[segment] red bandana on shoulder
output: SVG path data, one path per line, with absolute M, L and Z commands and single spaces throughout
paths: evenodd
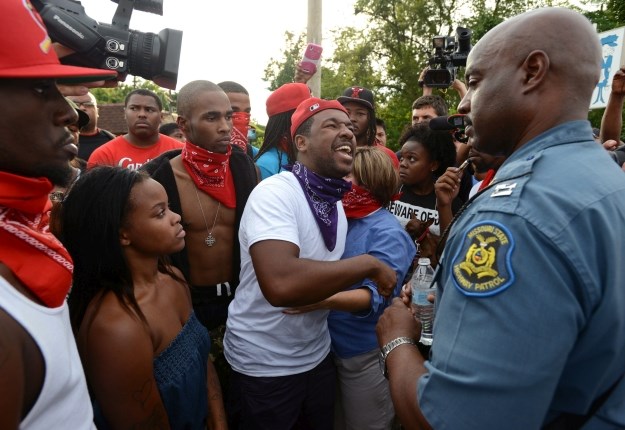
M 228 208 L 234 208 L 236 205 L 236 197 L 232 173 L 229 167 L 229 162 L 232 149 L 230 145 L 226 154 L 215 153 L 199 147 L 187 141 L 181 152 L 183 165 L 193 181 L 198 188 Z
M 57 307 L 61 306 L 71 286 L 73 263 L 69 254 L 58 240 L 49 231 L 49 212 L 51 205 L 48 196 L 54 186 L 45 178 L 27 178 L 0 171 L 0 261 L 8 267 L 18 280 L 42 301 L 47 307 Z
M 365 217 L 382 207 L 381 203 L 371 194 L 369 190 L 354 184 L 352 184 L 351 190 L 344 194 L 342 201 L 346 216 L 348 219 Z

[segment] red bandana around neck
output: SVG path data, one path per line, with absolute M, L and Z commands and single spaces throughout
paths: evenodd
M 236 197 L 232 173 L 229 167 L 229 162 L 232 149 L 230 145 L 226 154 L 215 153 L 199 147 L 187 141 L 182 150 L 182 161 L 183 165 L 193 181 L 198 188 L 228 208 L 235 208 L 236 204 Z
M 73 269 L 73 263 L 69 254 L 58 240 L 49 231 L 49 212 L 51 205 L 48 196 L 53 186 L 46 178 L 28 178 L 0 171 L 0 261 L 7 266 L 20 282 L 42 301 L 47 306 L 52 308 L 61 306 L 70 289 Z
M 363 218 L 369 215 L 382 207 L 381 203 L 371 194 L 369 190 L 352 183 L 352 189 L 343 195 L 342 201 L 346 216 L 348 219 Z
M 493 169 L 489 169 L 486 174 L 482 182 L 478 188 L 478 191 L 480 191 L 488 186 L 491 182 L 495 175 L 496 171 Z

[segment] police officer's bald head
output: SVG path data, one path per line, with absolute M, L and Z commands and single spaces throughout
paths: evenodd
M 549 74 L 562 80 L 563 84 L 572 86 L 577 91 L 587 92 L 589 99 L 599 79 L 602 57 L 601 48 L 597 34 L 590 21 L 582 15 L 569 9 L 559 8 L 544 8 L 530 11 L 517 16 L 503 23 L 485 36 L 483 41 L 487 42 L 491 39 L 498 39 L 511 55 L 511 60 L 520 63 L 526 60 L 529 54 L 534 51 L 541 50 L 545 52 L 549 59 Z M 587 110 L 589 102 L 583 106 Z
M 501 152 L 509 154 L 533 137 L 554 126 L 569 120 L 586 119 L 593 91 L 599 79 L 601 60 L 601 47 L 595 30 L 585 17 L 571 10 L 560 8 L 546 8 L 535 10 L 516 16 L 492 29 L 474 47 L 468 58 L 466 74 L 469 91 L 459 106 L 459 112 L 469 113 L 474 125 L 474 142 L 479 150 L 492 154 Z

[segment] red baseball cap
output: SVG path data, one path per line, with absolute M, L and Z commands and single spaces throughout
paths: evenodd
M 267 98 L 266 105 L 267 115 L 272 116 L 292 110 L 296 109 L 301 102 L 311 97 L 310 90 L 306 84 L 300 83 L 287 83 L 277 89 Z
M 331 109 L 335 109 L 344 112 L 347 116 L 348 114 L 346 110 L 337 100 L 327 100 L 316 98 L 309 98 L 300 103 L 297 107 L 291 118 L 291 136 L 294 141 L 297 128 L 311 117 L 324 110 Z
M 85 82 L 109 79 L 116 77 L 117 73 L 111 70 L 106 70 L 65 65 L 61 64 L 52 46 L 52 42 L 41 18 L 29 0 L 2 0 L 2 12 L 0 16 L 0 61 L 0 78 L 44 78 L 61 79 L 67 82 Z

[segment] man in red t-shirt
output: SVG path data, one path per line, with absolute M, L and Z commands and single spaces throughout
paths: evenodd
M 88 161 L 88 169 L 98 165 L 114 165 L 131 169 L 138 169 L 145 163 L 165 152 L 174 149 L 181 149 L 184 145 L 177 140 L 159 133 L 161 118 L 162 103 L 158 95 L 148 89 L 136 89 L 129 93 L 125 100 L 124 114 L 128 127 L 128 133 L 118 137 L 99 147 L 93 152 Z
M 396 169 L 399 169 L 399 161 L 396 154 L 391 150 L 382 144 L 376 137 L 377 130 L 375 112 L 374 96 L 371 90 L 357 86 L 353 86 L 344 90 L 343 95 L 337 98 L 337 99 L 346 109 L 354 127 L 354 133 L 356 137 L 357 146 L 374 146 L 388 154 L 392 161 Z

